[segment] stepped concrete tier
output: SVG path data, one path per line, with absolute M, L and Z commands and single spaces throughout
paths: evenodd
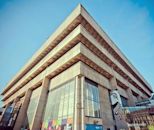
M 49 128 L 56 128 L 61 127 L 61 129 L 85 130 L 98 128 L 97 129 L 113 130 L 124 126 L 115 120 L 110 99 L 110 92 L 116 90 L 119 94 L 121 99 L 122 105 L 129 106 L 134 106 L 136 101 L 150 97 L 151 93 L 153 92 L 151 87 L 124 55 L 108 36 L 83 7 L 83 6 L 79 4 L 60 26 L 49 38 L 30 60 L 27 63 L 14 77 L 7 85 L 1 94 L 3 95 L 4 109 L 1 120 L 1 125 L 7 126 L 10 124 L 15 130 L 19 130 L 22 128 L 34 130 L 40 129 L 45 130 Z M 21 104 L 19 108 L 15 110 L 17 104 Z

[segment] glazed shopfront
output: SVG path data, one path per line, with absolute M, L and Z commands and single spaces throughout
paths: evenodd
M 48 98 L 44 115 L 42 127 L 42 130 L 55 129 L 66 129 L 66 127 L 71 130 L 73 126 L 73 122 L 74 108 L 74 98 L 75 84 L 74 80 L 67 83 L 57 87 L 56 89 L 50 90 L 48 94 Z
M 61 85 L 49 90 L 47 102 L 45 107 L 44 114 L 41 126 L 41 130 L 73 130 L 74 125 L 75 105 L 75 87 L 75 80 L 73 79 Z M 84 102 L 85 108 L 84 112 L 86 117 L 91 118 L 101 118 L 100 109 L 100 105 L 99 92 L 97 84 L 91 81 L 92 80 L 85 79 L 84 96 Z M 24 129 L 30 129 L 32 124 L 33 117 L 38 103 L 38 96 L 40 95 L 41 87 L 34 90 L 33 90 L 31 98 L 27 112 L 27 116 L 25 121 L 22 127 Z M 102 125 L 86 124 L 85 125 L 86 130 L 94 130 L 94 129 L 98 130 L 102 130 Z

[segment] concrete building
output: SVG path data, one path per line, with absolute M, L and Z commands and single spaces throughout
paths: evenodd
M 124 129 L 120 122 L 122 121 L 116 121 L 113 112 L 110 100 L 110 93 L 113 91 L 117 91 L 120 95 L 123 106 L 134 106 L 136 101 L 150 97 L 152 90 L 150 86 L 107 35 L 81 5 L 78 5 L 77 7 L 51 36 L 29 61 L 8 84 L 2 93 L 3 97 L 4 107 L 3 115 L 1 119 L 1 125 L 12 126 L 16 130 L 24 129 L 37 130 L 41 129 L 42 130 L 53 129 L 52 127 L 57 130 L 61 129 L 76 130 L 95 130 L 93 129 L 102 130 L 107 130 Z

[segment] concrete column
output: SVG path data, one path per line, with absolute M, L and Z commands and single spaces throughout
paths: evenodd
M 117 82 L 115 77 L 112 77 L 110 80 L 111 89 L 114 90 L 118 89 L 117 88 Z
M 142 98 L 139 94 L 137 97 L 138 102 L 139 101 L 143 100 L 142 99 Z
M 12 106 L 14 110 L 16 103 L 21 99 L 18 97 L 16 99 L 15 97 L 15 101 L 14 99 Z
M 29 89 L 29 91 L 28 89 L 25 95 L 23 103 L 21 107 L 17 118 L 16 121 L 15 125 L 13 130 L 21 130 L 21 128 L 24 122 L 26 117 L 27 111 L 31 96 L 32 92 L 33 91 Z
M 114 67 L 112 66 L 111 68 L 113 77 L 110 79 L 110 83 L 112 91 L 113 90 L 117 90 L 118 88 L 117 87 L 117 83 L 115 75 Z
M 75 107 L 74 114 L 74 130 L 84 130 L 84 125 L 85 127 L 84 120 L 84 88 L 85 78 L 82 76 L 80 75 L 76 77 L 76 81 L 75 94 L 75 105 L 74 109 Z
M 80 127 L 80 121 L 81 123 L 80 118 L 79 116 L 82 114 L 80 114 L 80 110 L 81 102 L 80 103 L 81 97 L 80 93 L 81 89 L 80 87 L 81 81 L 78 79 L 80 79 L 78 75 L 75 80 L 75 84 L 76 82 L 75 87 L 75 101 L 74 105 L 75 103 L 74 110 L 74 130 L 79 130 L 80 129 L 79 125 Z
M 115 126 L 115 123 L 113 119 L 112 110 L 110 100 L 109 93 L 108 89 L 105 88 L 99 85 L 98 86 L 100 98 L 100 104 L 101 110 L 100 108 L 101 114 L 101 115 L 103 122 L 103 126 L 105 130 L 108 128 L 111 128 L 109 129 L 113 130 L 114 124 Z
M 85 107 L 84 103 L 85 105 L 84 99 L 84 95 L 85 91 L 84 93 L 85 87 L 85 78 L 83 75 L 81 78 L 81 130 L 85 130 L 85 116 L 84 111 L 85 113 L 85 108 L 84 105 Z
M 135 102 L 133 96 L 133 94 L 131 88 L 129 88 L 125 91 L 127 91 L 128 99 L 128 105 L 131 106 L 135 106 Z
M 15 105 L 20 99 L 19 97 L 18 97 L 17 96 L 13 102 L 14 107 Z
M 14 111 L 16 104 L 20 99 L 19 97 L 16 97 L 13 102 L 12 106 L 13 108 L 12 112 L 14 112 Z M 14 120 L 13 118 L 14 114 L 10 119 L 8 125 L 9 126 L 13 126 Z
M 31 130 L 40 130 L 42 119 L 46 103 L 47 99 L 49 86 L 49 81 L 51 81 L 47 78 L 44 78 L 43 82 L 41 88 L 42 86 L 40 97 L 39 98 L 38 105 L 36 109 L 36 114 L 35 112 L 34 117 Z

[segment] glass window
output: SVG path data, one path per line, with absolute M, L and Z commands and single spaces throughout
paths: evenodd
M 40 93 L 41 91 L 41 87 L 38 87 L 40 88 L 36 88 L 35 91 L 34 89 L 31 96 L 29 105 L 27 111 L 27 116 L 25 121 L 23 125 L 23 128 L 30 129 L 32 124 L 32 122 L 34 115 L 35 111 L 37 107 L 38 102 Z
M 100 104 L 99 93 L 98 89 L 97 84 L 87 79 L 84 81 L 86 81 L 85 84 L 85 112 L 86 116 L 100 118 Z
M 13 104 L 11 104 L 11 105 L 7 107 L 1 122 L 1 125 L 5 126 L 9 126 L 9 122 L 11 119 L 11 117 L 13 109 Z
M 44 117 L 42 126 L 42 130 L 55 129 L 59 129 L 63 130 L 67 129 L 72 130 L 73 119 L 74 105 L 74 92 L 75 84 L 74 80 L 60 86 L 56 89 L 49 92 Z
M 128 106 L 128 102 L 127 98 L 126 98 L 122 96 L 120 96 L 121 98 L 122 105 L 123 107 L 127 107 Z

